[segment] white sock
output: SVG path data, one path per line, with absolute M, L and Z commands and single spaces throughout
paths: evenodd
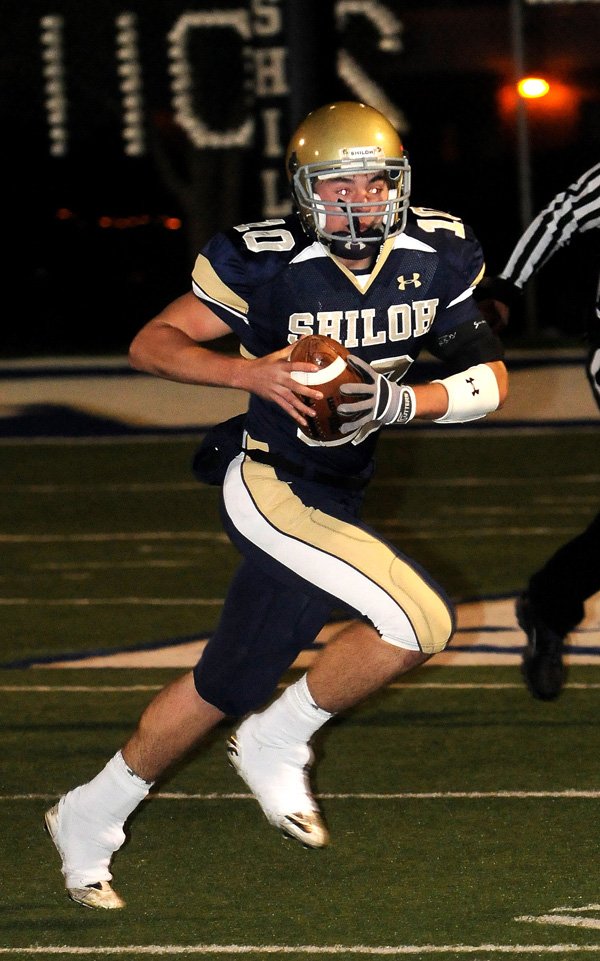
M 105 823 L 124 823 L 127 818 L 147 795 L 152 783 L 145 781 L 127 767 L 120 750 L 92 780 L 76 788 L 67 795 L 70 801 L 87 820 Z
M 308 743 L 317 730 L 325 724 L 334 715 L 317 706 L 309 692 L 306 674 L 299 680 L 287 688 L 280 697 L 264 711 L 258 715 L 260 735 L 269 743 L 276 745 L 299 743 Z
M 144 781 L 126 766 L 120 750 L 105 766 L 95 778 L 67 793 L 60 803 L 60 830 L 58 839 L 63 860 L 63 870 L 67 888 L 76 888 L 101 881 L 111 881 L 110 862 L 113 854 L 121 847 L 125 839 L 124 826 L 126 820 L 148 793 L 151 784 Z

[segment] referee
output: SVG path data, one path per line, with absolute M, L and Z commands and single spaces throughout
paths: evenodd
M 583 619 L 585 601 L 600 590 L 600 512 L 587 528 L 560 548 L 530 578 L 527 586 L 516 601 L 517 621 L 528 637 L 523 653 L 522 672 L 528 688 L 533 696 L 545 700 L 556 699 L 564 684 L 563 648 L 565 638 Z M 505 267 L 497 277 L 485 278 L 476 290 L 479 307 L 493 329 L 498 333 L 507 325 L 510 311 L 518 301 L 526 284 L 558 250 L 569 245 L 577 235 L 600 229 L 600 163 L 593 166 L 561 192 L 536 216 L 516 244 Z M 587 322 L 588 353 L 586 363 L 586 371 L 596 403 L 600 409 L 600 276 L 595 303 Z

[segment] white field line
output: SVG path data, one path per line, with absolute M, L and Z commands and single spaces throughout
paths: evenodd
M 371 801 L 440 800 L 501 800 L 510 799 L 519 800 L 530 799 L 597 800 L 600 796 L 600 790 L 586 790 L 566 789 L 559 791 L 512 790 L 484 791 L 446 791 L 424 792 L 327 792 L 315 793 L 315 797 L 321 800 L 341 801 L 348 800 Z M 254 801 L 256 797 L 252 793 L 229 792 L 211 792 L 201 793 L 179 792 L 159 792 L 150 795 L 145 803 L 152 801 Z M 0 801 L 48 801 L 56 798 L 56 793 L 25 793 L 0 795 Z
M 223 604 L 223 598 L 163 598 L 141 597 L 97 598 L 82 598 L 50 599 L 21 597 L 5 598 L 0 598 L 0 606 L 7 607 L 16 606 L 56 607 L 64 606 L 68 607 L 77 606 L 118 606 L 122 605 L 145 606 L 197 606 L 208 607 L 217 606 Z
M 555 915 L 567 912 L 571 914 L 583 913 L 591 911 L 597 912 L 600 911 L 600 904 L 594 903 L 578 907 L 562 906 L 551 909 L 551 913 Z
M 143 434 L 89 436 L 85 437 L 57 436 L 7 437 L 0 436 L 0 447 L 45 446 L 53 447 L 60 446 L 84 447 L 89 446 L 121 446 L 157 444 L 181 445 L 191 440 L 200 440 L 199 436 L 214 425 L 214 419 L 208 418 L 204 422 L 180 428 L 177 433 L 169 434 L 162 432 Z M 596 434 L 598 429 L 597 415 L 594 410 L 591 418 L 586 418 L 584 424 L 579 417 L 576 423 L 567 419 L 558 424 L 553 420 L 549 422 L 521 421 L 517 427 L 499 422 L 489 427 L 481 425 L 477 427 L 478 438 L 494 438 L 500 436 L 512 436 L 516 433 L 523 436 L 564 435 L 566 429 L 571 435 L 588 434 Z M 417 430 L 427 435 L 427 439 L 448 443 L 448 432 L 442 431 L 437 432 L 430 428 L 422 427 Z M 451 432 L 452 437 L 465 437 L 473 434 L 473 429 L 467 426 L 461 426 L 457 424 Z M 397 438 L 391 433 L 384 440 L 392 442 L 406 433 L 404 428 L 401 433 L 398 429 Z
M 570 498 L 569 504 L 565 504 L 564 498 L 558 494 L 554 497 L 546 496 L 535 496 L 526 504 L 515 504 L 495 506 L 486 505 L 474 506 L 441 506 L 440 514 L 483 515 L 507 515 L 512 516 L 520 511 L 531 513 L 531 505 L 538 505 L 544 509 L 551 505 L 558 514 L 572 515 L 574 506 L 579 505 L 584 507 L 597 504 L 597 498 L 594 493 Z M 181 482 L 169 484 L 112 484 L 84 487 L 73 485 L 36 485 L 20 486 L 0 485 L 0 493 L 26 493 L 63 495 L 81 493 L 87 495 L 100 492 L 118 493 L 164 492 L 194 490 L 194 485 Z M 470 489 L 477 485 L 467 481 L 459 485 L 446 484 L 451 487 L 462 486 Z M 600 480 L 600 476 L 592 481 L 596 485 Z M 400 480 L 393 483 L 401 487 Z
M 196 481 L 177 481 L 165 482 L 128 482 L 92 484 L 61 484 L 57 483 L 47 484 L 0 484 L 0 493 L 28 493 L 50 495 L 59 495 L 75 493 L 120 492 L 158 492 L 183 490 L 210 489 Z
M 467 476 L 452 478 L 413 478 L 395 477 L 379 479 L 376 477 L 370 482 L 370 486 L 401 487 L 409 486 L 424 487 L 495 487 L 528 486 L 540 484 L 546 492 L 549 484 L 553 483 L 574 485 L 579 484 L 597 484 L 600 479 L 600 474 L 557 475 L 550 478 L 527 476 L 500 477 L 496 479 L 492 477 Z
M 195 531 L 156 531 L 154 532 L 126 532 L 83 534 L 37 534 L 33 533 L 13 534 L 0 534 L 0 543 L 7 544 L 78 543 L 96 543 L 158 541 L 164 542 L 191 541 L 204 541 L 230 544 L 229 538 L 223 533 Z M 512 536 L 510 537 L 571 535 L 580 531 L 579 525 L 532 525 L 524 526 L 514 525 L 461 527 L 436 527 L 432 524 L 430 529 L 412 529 L 407 528 L 405 524 L 394 519 L 387 521 L 380 521 L 378 526 L 388 531 L 399 530 L 407 540 L 438 540 L 452 538 L 480 539 L 484 537 Z
M 297 956 L 346 955 L 377 956 L 436 955 L 478 955 L 481 960 L 484 954 L 523 955 L 566 955 L 582 953 L 600 953 L 600 944 L 512 945 L 508 944 L 450 945 L 389 945 L 381 946 L 359 945 L 255 945 L 235 944 L 225 945 L 209 944 L 187 945 L 138 945 L 100 946 L 61 946 L 0 947 L 0 954 L 63 955 L 120 955 L 127 954 L 150 955 L 196 955 L 200 956 L 249 954 L 254 955 L 293 955 Z
M 180 568 L 198 564 L 198 552 L 190 551 L 188 558 L 180 560 L 158 559 L 154 560 L 146 558 L 138 561 L 93 561 L 33 563 L 29 565 L 31 570 L 66 571 L 64 572 L 81 571 L 127 569 L 168 568 Z
M 116 532 L 104 533 L 52 534 L 36 534 L 32 533 L 14 534 L 0 534 L 0 543 L 102 543 L 116 541 L 143 541 L 152 540 L 168 542 L 182 540 L 230 543 L 228 536 L 221 532 L 212 532 L 189 530 L 187 531 Z
M 446 515 L 454 516 L 459 515 L 465 517 L 489 516 L 498 517 L 508 516 L 513 518 L 520 510 L 528 516 L 532 511 L 532 501 L 518 505 L 510 504 L 492 506 L 488 505 L 464 505 L 458 506 L 454 504 L 440 505 L 439 513 L 442 518 Z M 551 505 L 554 516 L 561 515 L 572 517 L 574 512 L 574 505 L 571 501 L 566 505 L 563 498 L 562 502 L 558 498 L 554 501 L 545 501 L 542 507 L 542 513 Z M 590 494 L 586 499 L 579 498 L 576 504 L 592 505 L 597 506 L 598 496 Z M 428 523 L 439 523 L 438 519 L 432 518 Z
M 572 799 L 599 799 L 600 791 L 567 789 L 560 791 L 524 791 L 510 790 L 488 791 L 402 792 L 321 792 L 314 795 L 321 800 L 353 800 L 376 801 L 401 800 L 442 800 L 453 799 L 460 800 L 505 799 L 551 798 Z M 236 800 L 255 799 L 253 794 L 188 794 L 184 792 L 158 792 L 152 796 L 160 800 Z
M 207 425 L 190 430 L 187 435 L 183 432 L 169 435 L 159 434 L 127 435 L 80 437 L 39 436 L 35 437 L 0 437 L 0 447 L 13 447 L 32 446 L 41 447 L 48 446 L 52 447 L 63 446 L 67 447 L 104 446 L 114 445 L 119 446 L 157 444 L 176 444 L 187 443 L 190 437 L 195 438 L 211 425 Z M 570 430 L 589 432 L 587 427 L 580 428 L 576 427 Z
M 540 484 L 546 493 L 550 484 L 588 485 L 600 482 L 600 474 L 579 474 L 577 475 L 557 475 L 549 477 L 528 477 L 520 476 L 489 478 L 468 475 L 451 478 L 412 478 L 408 477 L 374 478 L 369 484 L 373 487 L 432 487 L 436 488 L 445 487 L 501 487 L 520 486 Z M 28 493 L 47 494 L 86 493 L 103 491 L 112 492 L 126 492 L 186 490 L 210 489 L 195 481 L 168 481 L 163 482 L 140 482 L 92 484 L 0 484 L 0 493 Z
M 0 685 L 0 693 L 47 693 L 51 692 L 78 693 L 102 692 L 104 693 L 144 691 L 150 692 L 161 690 L 165 684 L 144 684 L 110 685 L 97 684 L 99 685 Z M 482 690 L 523 690 L 523 684 L 506 682 L 489 683 L 449 682 L 424 682 L 422 683 L 391 683 L 384 690 L 425 689 Z M 565 684 L 565 689 L 576 690 L 595 690 L 600 689 L 600 682 L 594 683 L 573 682 Z M 276 686 L 282 689 L 288 685 L 281 683 Z
M 145 684 L 134 685 L 100 685 L 96 686 L 90 685 L 61 685 L 55 687 L 51 685 L 34 685 L 30 687 L 23 685 L 0 685 L 0 692 L 5 693 L 16 693 L 23 694 L 29 691 L 36 693 L 46 693 L 54 691 L 66 693 L 70 692 L 77 693 L 89 693 L 95 691 L 104 693 L 144 691 L 148 692 L 161 690 L 164 685 L 160 684 L 152 685 Z
M 553 913 L 536 916 L 530 916 L 526 915 L 515 918 L 516 921 L 543 924 L 551 924 L 570 927 L 575 927 L 587 929 L 600 929 L 600 919 L 596 918 L 574 917 L 570 915 L 562 915 Z

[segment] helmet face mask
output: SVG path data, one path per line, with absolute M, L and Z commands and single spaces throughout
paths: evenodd
M 293 197 L 306 232 L 327 246 L 338 256 L 350 259 L 361 259 L 376 251 L 386 239 L 402 232 L 405 226 L 410 192 L 410 167 L 399 136 L 386 118 L 372 108 L 360 103 L 342 102 L 326 106 L 308 115 L 291 139 L 286 158 Z M 349 181 L 358 177 L 383 187 L 382 196 L 357 202 L 339 197 L 325 200 L 320 193 L 320 183 L 332 180 Z M 344 218 L 343 229 L 327 228 L 327 218 Z

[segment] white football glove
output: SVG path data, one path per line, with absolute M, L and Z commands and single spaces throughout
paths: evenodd
M 416 400 L 414 392 L 411 387 L 393 383 L 360 358 L 354 355 L 349 355 L 345 362 L 360 375 L 364 382 L 342 384 L 339 391 L 351 401 L 340 405 L 336 408 L 341 416 L 354 418 L 342 424 L 339 431 L 343 434 L 348 434 L 368 425 L 372 425 L 372 429 L 379 425 L 406 424 L 416 415 Z M 351 398 L 356 395 L 360 398 L 352 402 Z

